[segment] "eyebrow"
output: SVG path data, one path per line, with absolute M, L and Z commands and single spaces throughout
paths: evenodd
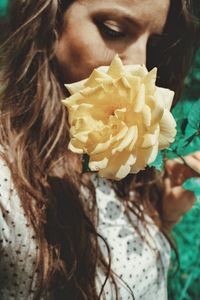
M 108 8 L 104 9 L 99 8 L 98 10 L 95 10 L 91 13 L 93 14 L 97 14 L 101 16 L 101 15 L 105 17 L 106 15 L 110 16 L 111 14 L 124 20 L 128 23 L 135 27 L 139 30 L 141 30 L 148 25 L 146 21 L 146 25 L 145 22 L 140 20 L 137 17 L 130 13 L 125 10 L 116 8 Z M 153 31 L 155 32 L 153 33 L 162 34 L 163 32 L 165 23 L 162 27 L 162 25 L 158 26 L 160 27 L 156 26 L 155 30 L 153 27 L 152 30 Z

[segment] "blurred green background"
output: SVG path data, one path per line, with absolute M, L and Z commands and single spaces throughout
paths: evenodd
M 172 252 L 172 257 L 171 266 L 169 272 L 168 280 L 169 300 L 200 300 L 200 202 L 196 202 L 196 203 L 191 211 L 185 215 L 181 222 L 174 228 L 173 233 L 174 238 L 175 238 L 179 255 L 180 263 L 179 269 L 176 272 L 176 260 L 174 255 Z M 200 48 L 196 54 L 194 62 L 190 72 L 186 80 L 185 85 L 185 91 L 182 97 L 184 101 L 195 100 L 200 99 Z
M 7 10 L 7 6 L 8 0 L 0 0 L 0 16 L 5 16 Z
M 169 300 L 200 300 L 200 203 L 198 202 L 188 214 L 184 216 L 181 223 L 176 226 L 173 231 L 173 235 L 176 241 L 180 260 L 180 265 L 178 270 L 176 270 L 176 260 L 174 255 L 172 252 L 172 260 L 168 278 Z M 190 100 L 200 99 L 200 48 L 197 52 L 193 66 L 189 75 L 186 81 L 186 85 L 183 99 Z M 0 0 L 0 17 L 6 16 L 8 0 Z M 156 300 L 162 300 L 161 298 Z

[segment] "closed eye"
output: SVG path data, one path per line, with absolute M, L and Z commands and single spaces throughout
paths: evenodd
M 126 37 L 125 31 L 124 33 L 118 26 L 117 26 L 111 23 L 105 22 L 97 22 L 97 25 L 101 33 L 107 37 L 107 38 L 114 39 L 121 39 L 125 37 Z

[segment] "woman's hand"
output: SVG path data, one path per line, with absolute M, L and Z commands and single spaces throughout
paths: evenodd
M 184 159 L 188 166 L 185 165 L 181 159 L 168 160 L 165 165 L 166 175 L 164 181 L 165 192 L 164 195 L 162 208 L 163 210 L 163 214 L 162 218 L 164 227 L 169 230 L 178 222 L 185 213 L 191 209 L 195 201 L 195 197 L 194 193 L 186 190 L 182 188 L 182 185 L 186 179 L 193 177 L 198 177 L 200 172 L 200 151 L 199 151 L 184 157 Z

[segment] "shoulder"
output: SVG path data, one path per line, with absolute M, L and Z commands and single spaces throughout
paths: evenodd
M 9 291 L 12 291 L 15 285 L 16 295 L 22 291 L 22 282 L 28 291 L 33 275 L 33 266 L 37 259 L 37 246 L 35 238 L 35 234 L 27 219 L 22 206 L 13 182 L 11 172 L 4 160 L 0 156 L 0 279 L 0 299 L 3 295 L 3 299 L 10 299 Z M 18 274 L 17 279 L 18 283 L 16 285 L 16 276 L 12 274 Z M 18 297 L 15 299 L 22 299 Z M 26 298 L 28 300 L 28 294 Z
M 23 238 L 28 235 L 27 229 L 28 221 L 27 219 L 19 197 L 14 185 L 12 178 L 10 169 L 2 158 L 0 158 L 0 242 L 1 242 L 0 246 L 0 250 L 8 247 L 8 241 L 13 241 L 17 239 L 16 235 L 17 233 L 21 236 L 23 232 Z
M 7 165 L 5 161 L 0 157 L 0 239 L 2 242 L 7 239 L 10 235 L 10 231 L 12 226 L 19 217 L 19 213 L 21 209 L 20 206 L 20 201 L 17 195 L 12 179 L 11 172 Z
M 13 190 L 13 183 L 12 181 L 10 169 L 8 167 L 5 161 L 0 156 L 0 199 L 1 207 L 3 203 L 7 202 L 7 198 L 8 199 L 10 194 Z

